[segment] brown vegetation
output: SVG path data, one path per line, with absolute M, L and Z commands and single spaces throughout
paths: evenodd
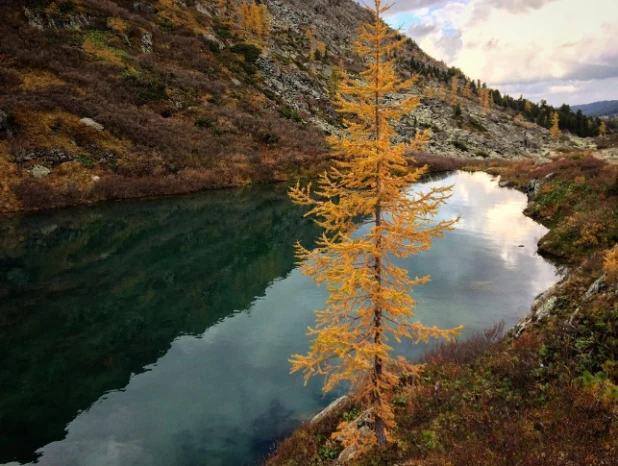
M 42 18 L 53 18 L 57 26 L 39 30 L 27 24 L 27 18 L 20 8 L 3 8 L 0 12 L 0 109 L 10 116 L 9 128 L 0 130 L 0 144 L 7 144 L 1 154 L 5 163 L 19 163 L 18 171 L 4 169 L 0 175 L 1 188 L 15 201 L 0 203 L 0 211 L 47 208 L 85 202 L 145 195 L 164 195 L 200 189 L 285 179 L 289 176 L 322 169 L 327 153 L 323 132 L 280 114 L 278 103 L 265 98 L 260 80 L 253 75 L 256 67 L 246 58 L 255 59 L 256 46 L 222 51 L 210 48 L 200 34 L 212 25 L 212 19 L 192 13 L 169 2 L 156 13 L 138 10 L 120 1 L 85 1 L 73 1 L 73 8 L 66 12 L 53 1 L 46 7 L 36 2 L 25 2 L 30 11 Z M 78 160 L 86 171 L 81 175 L 100 176 L 101 182 L 97 187 L 70 178 L 75 169 L 59 170 L 60 165 L 72 160 Z M 72 13 L 87 11 L 88 24 L 76 29 L 62 26 Z M 42 180 L 33 180 L 28 172 L 36 164 L 52 169 L 52 174 Z M 151 53 L 144 53 L 141 47 L 143 35 L 155 31 Z M 106 128 L 101 133 L 78 121 L 85 117 L 92 118 Z M 69 156 L 53 163 L 49 152 L 60 149 Z M 245 81 L 244 85 L 235 87 L 231 84 L 230 73 Z M 25 160 L 20 160 L 18 153 L 25 153 Z

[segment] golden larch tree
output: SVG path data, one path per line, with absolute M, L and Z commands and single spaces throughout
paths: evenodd
M 218 14 L 221 21 L 225 24 L 230 24 L 234 22 L 236 13 L 236 3 L 232 0 L 218 0 L 217 2 Z
M 457 101 L 459 88 L 459 80 L 457 76 L 453 76 L 451 83 L 451 85 L 450 104 L 454 106 Z
M 262 39 L 266 39 L 270 36 L 271 28 L 270 24 L 271 20 L 270 12 L 265 4 L 258 5 L 257 14 L 259 29 L 259 33 Z
M 605 122 L 602 122 L 599 128 L 600 135 L 603 137 L 607 134 L 608 131 L 607 126 Z
M 550 129 L 551 136 L 555 139 L 559 139 L 561 132 L 560 134 L 559 122 L 560 120 L 558 112 L 554 112 L 552 116 L 552 125 Z
M 267 39 L 270 34 L 270 15 L 266 6 L 264 5 L 257 5 L 253 1 L 249 2 L 242 2 L 238 12 L 240 29 L 253 38 L 262 40 Z
M 490 90 L 485 87 L 483 87 L 479 89 L 479 102 L 483 109 L 483 112 L 486 114 L 490 111 L 492 102 L 492 98 L 490 94 Z
M 250 5 L 246 2 L 242 2 L 238 11 L 239 21 L 239 25 L 240 29 L 245 30 L 243 31 L 249 32 L 251 28 L 252 22 L 251 13 L 251 9 Z
M 603 270 L 606 276 L 607 282 L 611 285 L 615 283 L 618 279 L 618 245 L 615 245 L 614 247 L 606 252 L 604 258 L 603 266 Z
M 405 155 L 409 149 L 418 150 L 428 139 L 428 132 L 419 132 L 411 144 L 394 143 L 396 132 L 390 124 L 411 113 L 419 103 L 419 97 L 411 97 L 401 102 L 388 99 L 389 95 L 410 90 L 417 79 L 401 82 L 396 73 L 393 53 L 405 42 L 382 21 L 381 15 L 389 9 L 376 0 L 372 9 L 373 20 L 361 27 L 355 49 L 358 56 L 365 57 L 366 67 L 358 81 L 345 76 L 335 99 L 339 111 L 346 116 L 344 134 L 330 136 L 329 141 L 338 162 L 319 179 L 317 190 L 298 185 L 289 192 L 293 202 L 311 207 L 308 212 L 325 231 L 312 251 L 296 244 L 302 272 L 325 286 L 329 293 L 325 308 L 316 312 L 316 325 L 308 330 L 313 339 L 308 355 L 292 355 L 292 372 L 303 372 L 306 380 L 315 375 L 325 376 L 323 391 L 328 392 L 341 382 L 350 382 L 353 390 L 368 409 L 373 421 L 372 436 L 361 438 L 359 432 L 346 430 L 344 423 L 334 436 L 343 435 L 345 446 L 355 443 L 365 446 L 376 442 L 382 446 L 390 440 L 395 421 L 391 403 L 392 391 L 398 380 L 394 367 L 398 364 L 411 372 L 417 370 L 401 358 L 394 360 L 391 340 L 399 342 L 406 337 L 420 343 L 435 338 L 453 339 L 461 329 L 444 330 L 413 321 L 415 302 L 410 293 L 412 286 L 428 282 L 429 277 L 410 278 L 406 270 L 395 266 L 393 259 L 406 257 L 429 249 L 433 238 L 441 236 L 454 225 L 456 219 L 433 222 L 433 217 L 450 195 L 450 188 L 442 187 L 411 192 L 408 188 L 426 173 L 427 167 L 410 169 Z M 360 224 L 365 229 L 356 232 Z
M 472 96 L 471 86 L 470 81 L 466 80 L 463 90 L 463 92 L 462 94 L 465 98 L 470 99 Z
M 440 86 L 438 91 L 439 95 L 439 98 L 444 101 L 446 101 L 448 94 L 447 87 L 443 84 L 441 85 Z

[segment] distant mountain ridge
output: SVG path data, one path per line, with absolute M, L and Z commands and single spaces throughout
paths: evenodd
M 584 115 L 589 116 L 597 117 L 606 116 L 613 116 L 618 115 L 618 100 L 612 100 L 608 101 L 599 101 L 587 104 L 577 105 L 571 107 L 574 112 L 581 110 Z

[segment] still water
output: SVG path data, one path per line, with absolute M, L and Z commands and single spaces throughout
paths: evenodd
M 273 442 L 319 411 L 335 394 L 323 398 L 318 379 L 303 389 L 302 375 L 289 376 L 289 354 L 307 351 L 306 327 L 313 322 L 312 310 L 322 306 L 326 294 L 295 269 L 292 245 L 297 238 L 308 246 L 319 232 L 288 200 L 284 189 L 270 187 L 210 193 L 171 199 L 134 201 L 0 219 L 0 464 L 29 464 L 73 466 L 195 466 L 252 465 L 264 458 Z M 498 188 L 497 181 L 484 174 L 456 173 L 418 186 L 454 185 L 454 195 L 439 217 L 462 216 L 456 229 L 435 242 L 431 251 L 403 262 L 413 276 L 431 274 L 432 283 L 415 288 L 418 318 L 426 324 L 450 327 L 464 324 L 468 335 L 503 319 L 509 327 L 527 313 L 533 297 L 558 280 L 555 268 L 535 253 L 535 244 L 547 230 L 524 216 L 525 196 L 513 190 Z M 425 349 L 408 343 L 397 350 L 413 358 Z

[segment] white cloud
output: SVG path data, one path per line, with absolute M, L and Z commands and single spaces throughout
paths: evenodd
M 471 77 L 480 79 L 500 88 L 523 89 L 530 83 L 543 83 L 543 88 L 536 90 L 553 104 L 555 99 L 567 97 L 587 98 L 599 95 L 603 98 L 618 98 L 618 88 L 608 85 L 618 78 L 618 50 L 615 45 L 618 41 L 618 0 L 591 0 L 585 4 L 578 0 L 396 0 L 394 10 L 396 19 L 408 18 L 408 32 L 426 52 L 438 59 L 460 68 Z
M 568 93 L 573 93 L 577 91 L 577 87 L 573 85 L 557 85 L 549 87 L 549 92 L 553 94 Z

